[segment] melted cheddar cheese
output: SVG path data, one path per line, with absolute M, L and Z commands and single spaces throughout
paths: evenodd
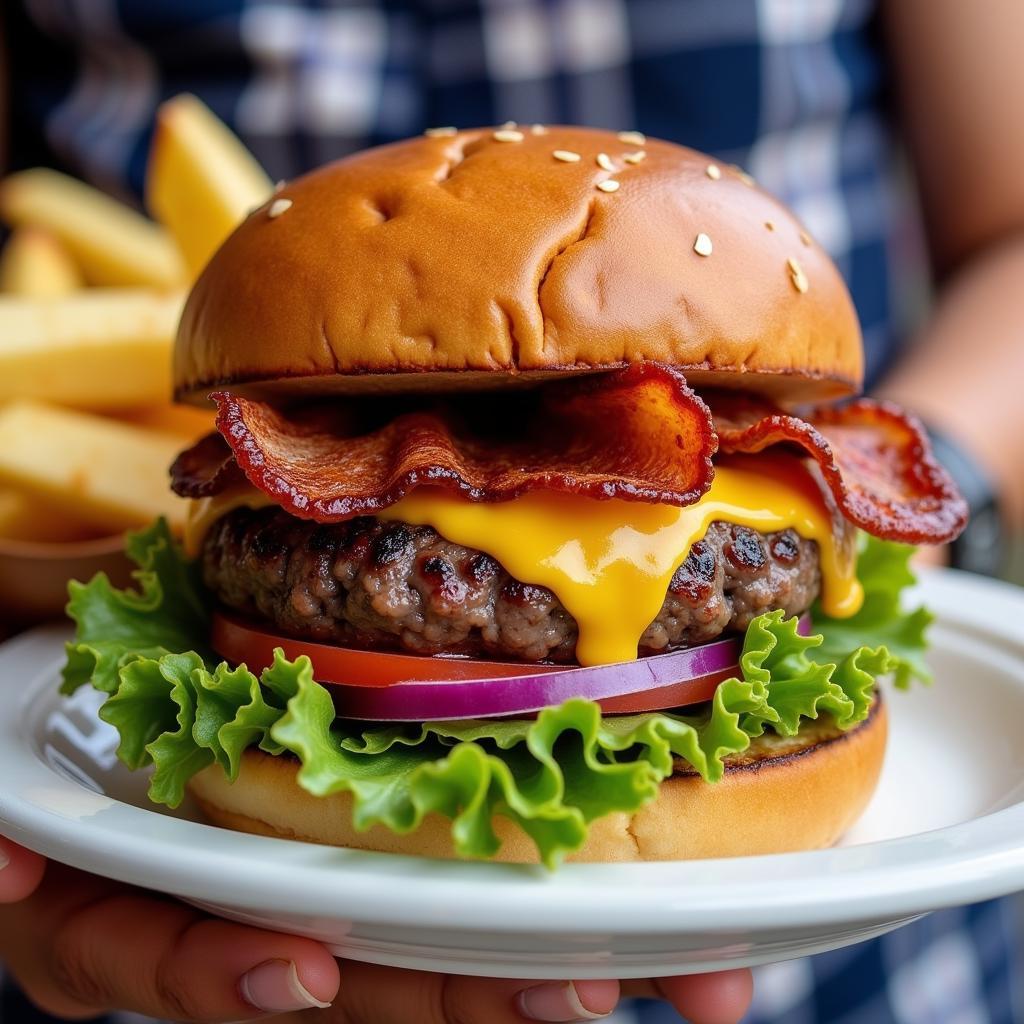
M 818 486 L 796 457 L 763 453 L 755 457 L 733 457 L 716 463 L 713 485 L 697 503 L 684 507 L 612 499 L 600 500 L 562 493 L 535 491 L 502 503 L 478 503 L 441 488 L 421 487 L 379 514 L 378 518 L 431 526 L 449 541 L 489 553 L 516 579 L 551 589 L 579 625 L 577 657 L 582 666 L 636 659 L 639 638 L 658 614 L 674 572 L 713 521 L 720 520 L 768 532 L 789 528 L 818 544 L 822 576 L 822 606 L 828 615 L 844 618 L 857 612 L 864 596 L 856 577 L 853 544 L 837 541 L 831 513 Z M 193 503 L 185 535 L 187 552 L 196 554 L 206 532 L 214 521 L 238 506 L 258 507 L 272 503 L 262 492 L 245 487 Z

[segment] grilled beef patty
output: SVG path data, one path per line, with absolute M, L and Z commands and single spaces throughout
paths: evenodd
M 320 524 L 295 518 L 279 508 L 239 509 L 215 522 L 203 544 L 204 581 L 226 607 L 267 619 L 286 635 L 340 645 L 410 651 L 418 654 L 453 653 L 528 661 L 573 662 L 578 625 L 550 590 L 513 579 L 491 555 L 447 541 L 431 528 L 364 517 L 339 524 Z M 753 617 L 767 610 L 782 608 L 790 615 L 805 612 L 819 593 L 820 575 L 817 543 L 800 538 L 792 529 L 766 535 L 745 527 L 715 521 L 674 574 L 660 612 L 641 637 L 640 653 L 653 654 L 681 646 L 707 642 L 727 631 L 744 631 Z

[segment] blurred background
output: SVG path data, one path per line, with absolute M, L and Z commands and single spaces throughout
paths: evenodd
M 953 560 L 980 571 L 1022 579 L 1024 560 L 1009 542 L 1024 508 L 1020 442 L 978 426 L 977 405 L 1005 394 L 1014 366 L 1001 375 L 977 370 L 953 383 L 963 344 L 960 320 L 983 308 L 969 341 L 1002 356 L 1016 338 L 1015 309 L 992 312 L 1000 284 L 958 283 L 1017 231 L 1024 196 L 1004 171 L 1022 133 L 1002 125 L 991 101 L 1019 89 L 1012 63 L 999 60 L 1021 19 L 1018 5 L 999 1 L 980 19 L 956 13 L 956 5 L 836 0 L 399 0 L 392 2 L 244 2 L 240 0 L 9 0 L 3 11 L 3 125 L 0 158 L 10 176 L 0 195 L 0 217 L 11 235 L 2 284 L 5 290 L 137 289 L 113 304 L 94 294 L 90 318 L 114 317 L 121 345 L 120 394 L 91 349 L 92 379 L 66 368 L 78 389 L 52 385 L 46 398 L 74 408 L 102 408 L 165 433 L 202 431 L 205 421 L 153 411 L 166 390 L 153 344 L 142 353 L 139 334 L 171 331 L 176 300 L 154 298 L 183 290 L 221 238 L 272 183 L 359 149 L 447 125 L 568 122 L 632 129 L 684 143 L 746 168 L 762 186 L 786 201 L 833 257 L 849 283 L 863 326 L 869 388 L 904 401 L 968 463 L 960 484 L 972 492 L 976 523 Z M 94 513 L 77 527 L 80 538 L 139 520 L 149 507 L 105 516 Z M 14 511 L 9 486 L 0 509 L 0 535 L 26 534 Z M 56 168 L 122 204 L 41 174 L 36 168 Z M 21 385 L 34 370 L 23 363 L 2 397 L 28 397 Z M 936 288 L 959 299 L 952 313 L 934 318 Z M 0 479 L 38 490 L 45 484 L 0 466 Z M 39 523 L 21 539 L 70 539 Z M 214 118 L 224 123 L 255 158 L 249 165 L 236 140 L 218 134 Z M 185 100 L 160 114 L 161 104 L 182 94 L 196 95 L 208 111 Z M 21 266 L 49 262 L 38 283 Z M 66 319 L 87 334 L 72 299 Z M 154 160 L 156 138 L 169 140 Z M 131 217 L 135 209 L 159 223 Z
M 931 559 L 1024 583 L 1024 406 L 1017 395 L 1024 376 L 1024 125 L 1017 114 L 1024 96 L 1024 5 L 1006 0 L 970 5 L 948 0 L 334 0 L 7 0 L 0 16 L 0 219 L 4 227 L 0 274 L 0 606 L 8 631 L 59 611 L 66 576 L 105 566 L 118 575 L 120 532 L 163 513 L 180 526 L 184 511 L 166 489 L 166 467 L 183 444 L 211 428 L 207 412 L 170 407 L 168 361 L 175 320 L 189 283 L 235 223 L 270 195 L 274 183 L 362 148 L 444 126 L 579 123 L 670 138 L 741 166 L 788 205 L 832 255 L 848 283 L 863 324 L 869 391 L 896 399 L 921 416 L 972 506 L 973 522 L 962 541 Z M 751 1020 L 940 1021 L 935 994 L 894 998 L 884 948 L 874 945 L 767 972 Z M 904 960 L 917 962 L 969 1021 L 1008 1021 L 1006 989 L 1018 968 L 1004 906 L 944 918 L 902 938 Z

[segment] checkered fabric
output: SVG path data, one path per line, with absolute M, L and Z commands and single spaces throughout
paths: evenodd
M 1024 1021 L 1024 1006 L 1018 986 L 1020 959 L 1016 943 L 1019 927 L 1012 901 L 1002 900 L 936 913 L 872 941 L 806 959 L 788 961 L 755 970 L 755 1001 L 743 1024 L 1001 1024 Z M 679 1017 L 662 1004 L 644 1003 L 621 1010 L 611 1024 L 677 1024 Z
M 139 195 L 154 110 L 160 101 L 183 90 L 195 92 L 238 132 L 275 178 L 285 178 L 359 148 L 418 133 L 428 125 L 560 122 L 635 129 L 690 145 L 747 167 L 764 186 L 789 203 L 836 260 L 851 288 L 865 331 L 869 384 L 884 372 L 920 294 L 923 260 L 913 208 L 902 182 L 883 107 L 884 68 L 873 32 L 870 0 L 237 0 L 9 0 L 5 8 L 10 73 L 11 154 L 16 166 L 46 163 L 64 167 L 125 198 Z M 1024 1018 L 1011 986 L 1015 957 L 1009 904 L 992 903 L 935 915 L 868 944 L 763 969 L 750 1022 L 784 1021 L 788 1024 L 1011 1024 Z M 655 1024 L 675 1018 L 665 1007 L 638 1004 L 615 1017 L 624 1024 Z M 0 1021 L 29 1020 L 25 1001 L 8 988 L 0 1003 Z

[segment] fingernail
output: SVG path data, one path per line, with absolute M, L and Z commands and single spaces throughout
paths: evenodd
M 571 982 L 549 982 L 521 991 L 516 999 L 519 1011 L 526 1019 L 541 1022 L 567 1022 L 596 1020 L 609 1016 L 613 1007 L 601 1012 L 587 1008 L 583 1002 L 577 985 Z M 597 1001 L 604 1002 L 599 995 Z
M 281 1013 L 316 1008 L 327 1009 L 331 1004 L 319 1000 L 304 987 L 299 978 L 295 963 L 283 960 L 271 960 L 255 967 L 242 976 L 238 985 L 239 992 L 244 1000 L 255 1009 L 268 1013 Z

